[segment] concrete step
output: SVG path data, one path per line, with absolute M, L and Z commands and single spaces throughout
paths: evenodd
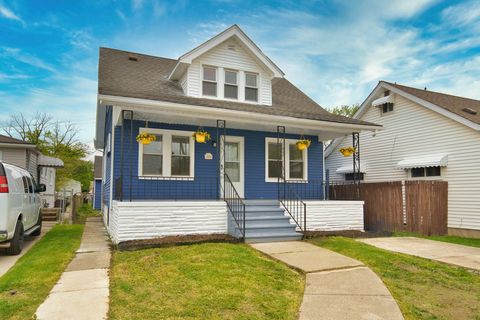
M 296 234 L 295 227 L 296 226 L 290 225 L 282 226 L 262 226 L 246 227 L 246 237 L 249 238 L 258 235 L 264 235 L 268 236 L 272 234 Z
M 257 220 L 246 220 L 245 223 L 247 229 L 254 228 L 262 227 L 263 228 L 269 228 L 288 227 L 290 226 L 294 227 L 290 222 L 289 220 L 285 219 L 275 219 L 267 220 L 263 219 L 259 219 Z
M 266 212 L 270 211 L 279 212 L 283 212 L 284 210 L 284 208 L 283 207 L 275 206 L 246 206 L 245 209 L 246 212 Z
M 247 234 L 245 240 L 248 243 L 271 242 L 286 241 L 302 240 L 302 234 L 298 233 L 292 233 L 274 232 L 276 233 L 271 233 L 267 234 L 257 233 Z
M 279 206 L 279 202 L 280 201 L 276 200 L 260 199 L 258 200 L 244 200 L 244 203 L 248 206 Z

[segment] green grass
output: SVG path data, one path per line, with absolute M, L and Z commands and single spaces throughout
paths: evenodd
M 76 250 L 79 246 L 83 229 L 83 225 L 56 225 L 23 256 L 17 262 L 7 273 L 0 278 L 0 319 L 31 319 L 39 305 L 44 301 L 66 267 L 74 256 Z
M 380 276 L 396 300 L 403 314 L 406 319 L 480 319 L 480 275 L 462 268 L 450 266 L 445 264 L 411 256 L 387 251 L 343 237 L 322 238 L 312 239 L 311 242 L 320 246 L 359 260 L 364 263 Z
M 456 236 L 424 236 L 419 234 L 407 232 L 397 232 L 393 235 L 399 237 L 416 237 L 423 238 L 431 240 L 446 242 L 451 243 L 463 245 L 475 247 L 479 247 L 480 249 L 480 239 L 468 238 Z
M 270 260 L 248 246 L 240 244 L 211 243 L 123 252 L 119 251 L 114 252 L 111 272 L 110 301 L 109 319 L 296 319 L 304 288 L 304 276 L 278 262 Z
M 84 204 L 78 209 L 75 221 L 75 223 L 77 223 L 84 224 L 87 218 L 90 217 L 100 216 L 100 211 L 93 208 L 91 204 Z

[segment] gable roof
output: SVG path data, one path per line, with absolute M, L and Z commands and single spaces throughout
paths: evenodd
M 359 120 L 331 114 L 316 103 L 300 90 L 284 78 L 273 78 L 272 83 L 272 106 L 264 105 L 186 96 L 178 82 L 167 79 L 176 64 L 176 60 L 108 48 L 100 48 L 98 79 L 98 95 L 106 95 L 162 101 L 214 108 L 261 113 L 270 115 L 283 116 L 305 119 L 373 126 L 377 125 Z M 128 57 L 135 57 L 137 61 L 131 61 Z
M 284 75 L 283 71 L 267 56 L 261 50 L 243 31 L 238 25 L 235 24 L 181 56 L 178 60 L 176 65 L 169 76 L 169 79 L 178 80 L 185 69 L 184 65 L 192 64 L 192 60 L 196 58 L 222 43 L 233 37 L 239 40 L 239 43 L 257 59 L 259 63 L 266 67 L 276 77 L 283 77 Z
M 441 114 L 453 120 L 463 124 L 475 130 L 480 131 L 480 100 L 473 99 L 422 89 L 402 85 L 381 80 L 374 89 L 364 101 L 356 113 L 352 118 L 360 119 L 371 106 L 373 99 L 380 93 L 383 88 L 391 91 L 417 103 L 431 110 Z M 335 138 L 325 151 L 325 156 L 328 157 L 344 138 Z M 470 109 L 475 114 L 465 111 L 465 109 Z
M 59 168 L 64 167 L 64 163 L 61 159 L 40 154 L 38 160 L 38 166 L 47 167 L 57 167 Z
M 480 100 L 476 100 L 468 98 L 422 89 L 407 86 L 389 82 L 381 81 L 382 82 L 390 85 L 404 92 L 408 93 L 442 108 L 448 111 L 458 115 L 477 124 L 480 124 Z M 463 110 L 466 108 L 476 112 L 476 114 L 472 114 Z
M 0 143 L 3 144 L 12 144 L 25 145 L 25 147 L 29 147 L 33 146 L 34 148 L 34 145 L 25 141 L 7 136 L 3 135 L 0 135 Z

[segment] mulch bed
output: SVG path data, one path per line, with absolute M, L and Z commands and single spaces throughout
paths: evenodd
M 208 235 L 188 235 L 170 236 L 158 238 L 139 240 L 132 240 L 119 243 L 117 246 L 118 249 L 126 251 L 144 249 L 150 248 L 167 247 L 182 245 L 186 245 L 202 243 L 222 242 L 235 243 L 240 242 L 240 240 L 229 235 L 225 234 L 212 234 Z

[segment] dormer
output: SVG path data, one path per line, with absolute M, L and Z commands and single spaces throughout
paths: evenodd
M 185 95 L 198 98 L 204 98 L 272 106 L 272 87 L 271 83 L 273 78 L 283 77 L 284 73 L 271 61 L 236 24 L 229 28 L 180 57 L 169 77 L 170 80 L 177 80 L 181 85 Z

